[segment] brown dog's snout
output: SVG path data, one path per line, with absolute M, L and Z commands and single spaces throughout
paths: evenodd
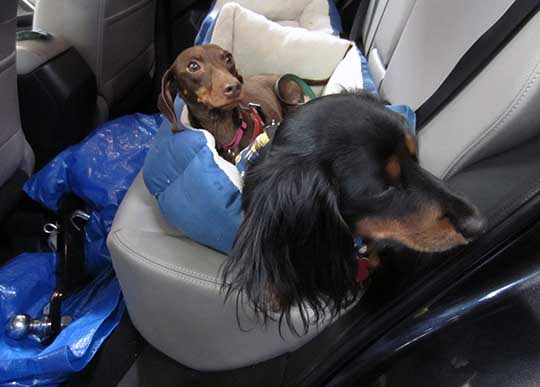
M 241 84 L 238 80 L 234 80 L 225 84 L 223 91 L 223 94 L 228 98 L 238 98 L 241 92 Z

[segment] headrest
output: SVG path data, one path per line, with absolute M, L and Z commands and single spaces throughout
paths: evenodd
M 233 3 L 228 3 L 222 8 L 214 27 L 211 43 L 218 44 L 232 53 L 239 68 L 244 76 L 269 73 L 283 74 L 288 73 L 293 73 L 303 78 L 318 80 L 329 78 L 349 50 L 354 47 L 354 43 L 329 34 L 317 31 L 310 31 L 302 28 L 282 26 L 254 12 Z

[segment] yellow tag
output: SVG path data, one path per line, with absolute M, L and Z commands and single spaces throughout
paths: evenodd
M 259 135 L 256 138 L 245 154 L 244 156 L 242 151 L 237 157 L 236 155 L 235 162 L 237 165 L 243 158 L 247 160 L 251 158 L 253 154 L 257 152 L 266 145 L 270 142 L 270 139 L 266 132 L 264 132 Z

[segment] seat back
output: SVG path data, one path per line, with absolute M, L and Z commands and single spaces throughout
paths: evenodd
M 21 129 L 17 89 L 16 61 L 15 40 L 16 28 L 17 0 L 3 0 L 0 11 L 0 134 L 0 218 L 13 207 L 20 193 L 21 186 L 25 179 L 31 174 L 34 163 L 33 153 L 29 146 Z
M 539 176 L 540 154 L 529 149 L 540 140 L 540 115 L 537 108 L 540 104 L 540 46 L 537 41 L 540 34 L 540 13 L 537 13 L 472 80 L 421 129 L 418 136 L 420 163 L 436 175 L 448 180 L 472 199 L 488 217 L 492 225 L 503 219 L 540 189 Z M 465 53 L 513 4 L 513 0 L 494 0 L 487 3 L 482 0 L 371 0 L 363 30 L 369 65 L 381 96 L 391 103 L 406 103 L 416 110 L 434 93 Z
M 540 134 L 540 118 L 534 113 L 540 97 L 540 87 L 536 81 L 539 69 L 540 49 L 536 38 L 540 32 L 540 16 L 538 13 L 476 78 L 422 130 L 419 137 L 421 162 L 437 176 L 450 177 L 460 170 L 487 157 L 495 155 L 523 143 Z M 443 0 L 417 0 L 398 17 L 391 13 L 397 3 L 403 8 L 402 1 L 388 0 L 388 4 L 378 23 L 372 23 L 368 29 L 368 36 L 373 38 L 368 54 L 370 66 L 377 79 L 380 93 L 386 99 L 394 103 L 406 103 L 416 109 L 431 96 L 463 55 L 485 31 L 491 27 L 512 4 L 513 0 L 493 0 L 488 6 L 481 0 L 458 0 L 450 2 Z M 400 23 L 389 23 L 388 18 L 398 19 Z M 375 2 L 379 7 L 385 2 Z
M 98 122 L 107 119 L 110 111 L 122 104 L 129 104 L 129 100 L 136 94 L 131 92 L 142 83 L 146 81 L 151 85 L 149 77 L 153 69 L 155 58 L 154 46 L 155 0 L 39 0 L 35 9 L 34 28 L 44 30 L 61 37 L 77 49 L 95 73 L 98 90 Z

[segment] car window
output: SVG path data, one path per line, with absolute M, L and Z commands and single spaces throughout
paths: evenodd
M 33 14 L 35 6 L 35 0 L 19 0 L 18 5 L 17 16 L 19 17 Z
M 30 30 L 32 27 L 33 16 L 36 2 L 38 0 L 18 0 L 17 17 L 17 27 L 18 31 L 26 30 Z

